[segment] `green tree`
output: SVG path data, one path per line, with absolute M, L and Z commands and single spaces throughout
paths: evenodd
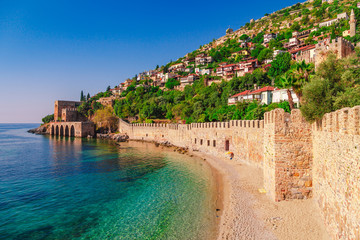
M 111 88 L 110 85 L 109 85 L 106 90 L 106 92 L 109 92 Z
M 240 36 L 240 40 L 246 41 L 245 40 L 249 39 L 249 36 L 246 34 L 242 34 L 244 35 Z
M 268 48 L 263 48 L 265 49 L 262 49 L 258 56 L 258 60 L 261 62 L 267 59 L 272 59 L 273 55 L 273 50 L 272 50 Z
M 107 107 L 96 110 L 93 120 L 97 127 L 97 129 L 99 129 L 103 128 L 107 129 L 110 134 L 112 131 L 116 131 L 118 124 L 118 118 L 114 115 L 112 107 L 108 106 Z
M 297 62 L 292 66 L 291 73 L 293 77 L 295 80 L 292 86 L 294 91 L 298 98 L 301 104 L 302 96 L 302 92 L 303 88 L 310 80 L 310 78 L 314 71 L 314 65 L 312 64 L 307 64 L 304 60 L 301 62 Z
M 286 52 L 285 53 L 281 53 L 276 56 L 274 61 L 271 64 L 271 66 L 268 73 L 269 75 L 270 76 L 275 78 L 283 74 L 290 69 L 291 63 L 291 57 L 290 53 Z
M 91 98 L 89 92 L 87 95 L 87 101 Z
M 80 101 L 85 101 L 83 90 L 81 92 Z
M 45 123 L 48 123 L 54 120 L 54 114 L 50 114 L 52 115 L 48 115 L 43 118 L 42 117 L 42 121 L 45 125 Z
M 291 92 L 293 86 L 295 81 L 293 75 L 287 72 L 280 77 L 279 77 L 275 83 L 276 86 L 280 88 L 285 89 L 287 90 L 288 100 L 289 102 L 290 110 L 294 109 L 294 103 L 293 98 Z
M 348 82 L 348 79 L 353 79 L 354 74 L 349 67 L 345 68 L 345 65 L 348 65 L 344 59 L 336 59 L 336 54 L 329 54 L 324 62 L 322 62 L 317 70 L 316 74 L 309 83 L 304 86 L 303 93 L 303 103 L 301 107 L 301 111 L 306 119 L 311 122 L 322 118 L 324 114 L 336 110 L 335 101 L 336 103 L 338 97 L 343 97 L 347 89 L 352 90 L 354 82 Z M 339 107 L 345 106 L 343 103 Z M 354 66 L 355 74 L 357 71 Z M 355 62 L 355 66 L 359 63 Z
M 180 82 L 178 80 L 171 78 L 170 77 L 166 83 L 165 82 L 165 87 L 169 89 L 173 89 L 175 86 L 180 85 Z
M 290 30 L 295 31 L 299 31 L 301 27 L 299 23 L 299 22 L 296 21 L 291 25 Z

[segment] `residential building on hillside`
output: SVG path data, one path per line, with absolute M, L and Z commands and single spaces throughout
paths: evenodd
M 342 19 L 347 19 L 345 20 L 349 19 L 349 17 L 345 11 L 344 13 L 342 13 L 338 14 L 336 19 L 332 19 L 319 23 L 319 26 L 320 28 L 326 26 L 326 27 L 330 26 L 335 23 Z
M 348 20 L 349 18 L 349 17 L 346 12 L 342 13 L 341 13 L 337 15 L 337 19 L 340 20 L 340 19 L 344 19 Z
M 284 43 L 284 48 L 290 49 L 289 50 L 294 48 L 297 47 L 298 44 L 300 43 L 298 39 L 296 38 L 291 38 L 290 37 L 289 42 Z
M 287 52 L 283 50 L 274 50 L 273 54 L 273 58 L 275 58 L 278 54 Z
M 301 32 L 297 34 L 297 37 L 299 40 L 302 39 L 309 37 L 309 36 L 312 31 L 311 29 L 307 30 Z
M 338 19 L 332 19 L 319 23 L 319 24 L 320 29 L 322 27 L 326 27 L 330 26 L 335 23 L 338 22 Z
M 270 43 L 269 42 L 273 39 L 275 39 L 277 35 L 273 33 L 268 33 L 270 34 L 265 34 L 264 37 L 264 44 Z
M 205 74 L 210 75 L 211 75 L 211 71 L 212 73 L 211 69 L 205 69 L 195 68 L 195 73 L 201 75 L 207 75 Z
M 235 66 L 238 64 L 227 64 L 229 65 L 225 65 L 223 68 L 224 73 L 223 77 L 224 75 L 226 79 L 231 79 L 235 74 Z
M 270 104 L 272 101 L 272 93 L 275 89 L 274 87 L 268 86 L 262 88 L 258 88 L 255 83 L 254 88 L 254 90 L 247 90 L 235 95 L 231 96 L 228 100 L 228 105 L 236 104 L 237 102 L 250 101 L 254 101 L 254 100 L 259 102 L 262 104 Z
M 238 103 L 236 102 L 241 102 L 246 101 L 250 99 L 250 96 L 247 94 L 252 91 L 251 90 L 248 90 L 244 91 L 240 93 L 234 95 L 228 98 L 228 105 L 232 105 Z
M 123 90 L 119 87 L 114 87 L 116 88 L 110 89 L 110 90 L 112 94 L 116 96 L 120 96 Z
M 176 86 L 175 85 L 175 90 L 178 90 L 183 91 L 185 87 L 185 86 L 190 85 L 192 85 L 195 80 L 199 79 L 199 76 L 195 74 L 190 74 L 190 75 L 183 77 L 180 78 L 180 85 Z
M 180 63 L 175 64 L 169 67 L 168 70 L 171 72 L 176 72 L 174 73 L 179 72 L 183 72 L 185 71 L 185 67 L 184 63 L 180 62 Z
M 210 63 L 213 62 L 213 58 L 210 56 L 205 55 L 207 54 L 199 54 L 199 55 L 195 57 L 195 64 L 196 66 L 201 65 L 205 65 Z
M 112 106 L 114 104 L 114 100 L 117 98 L 113 96 L 109 97 L 104 97 L 100 98 L 97 100 L 95 101 L 98 102 L 104 106 Z
M 235 69 L 237 77 L 239 77 L 243 76 L 247 73 L 251 73 L 257 68 L 259 64 L 257 59 L 249 59 L 251 60 L 244 61 L 239 63 L 237 67 Z
M 250 52 L 248 50 L 244 49 L 243 50 L 236 52 L 232 53 L 231 56 L 234 57 L 239 56 L 237 55 L 246 56 L 244 57 L 250 56 Z
M 132 81 L 131 79 L 127 79 L 126 81 L 125 79 L 124 85 L 123 85 L 126 90 L 130 85 L 131 85 Z
M 189 73 L 193 72 L 194 70 L 194 68 L 192 67 L 186 67 L 184 72 Z
M 187 58 L 183 61 L 186 66 L 189 66 L 190 64 L 195 62 L 195 58 Z

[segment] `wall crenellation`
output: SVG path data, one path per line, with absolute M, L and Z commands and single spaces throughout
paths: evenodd
M 228 151 L 235 153 L 232 161 L 243 162 L 254 165 L 263 169 L 264 181 L 264 187 L 273 200 L 278 201 L 293 199 L 302 199 L 314 197 L 321 210 L 329 231 L 335 239 L 360 239 L 359 221 L 360 215 L 360 105 L 352 108 L 346 108 L 324 115 L 323 119 L 312 124 L 307 123 L 299 110 L 293 110 L 290 115 L 280 108 L 264 114 L 264 120 L 232 120 L 228 122 L 220 122 L 181 124 L 129 124 L 120 120 L 119 127 L 120 133 L 127 133 L 131 139 L 162 142 L 167 141 L 177 146 L 209 154 L 217 158 L 225 158 Z
M 343 133 L 341 134 L 346 134 L 359 135 L 360 133 L 359 128 L 360 130 L 360 105 L 352 108 L 344 108 L 330 113 L 326 113 L 321 121 L 318 121 L 313 124 L 313 131 L 336 132 Z

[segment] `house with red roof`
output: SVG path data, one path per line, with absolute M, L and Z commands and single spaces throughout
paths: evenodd
M 234 95 L 228 98 L 228 105 L 232 105 L 238 103 L 236 102 L 241 102 L 246 100 L 250 100 L 249 97 L 248 93 L 252 91 L 250 90 L 246 90 L 242 92 Z
M 237 77 L 239 77 L 243 76 L 247 73 L 252 73 L 258 66 L 258 60 L 256 59 L 249 59 L 251 60 L 244 61 L 239 63 L 235 69 L 234 69 L 236 73 Z
M 232 96 L 228 99 L 228 105 L 236 104 L 237 102 L 248 101 L 257 101 L 261 103 L 262 104 L 270 104 L 272 101 L 272 93 L 275 89 L 274 87 L 268 86 L 262 88 L 258 88 L 255 83 L 255 86 L 254 84 L 255 89 L 251 90 L 247 90 Z

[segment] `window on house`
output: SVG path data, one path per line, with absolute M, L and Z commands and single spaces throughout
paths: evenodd
M 195 137 L 194 141 L 195 145 L 197 143 L 197 139 Z
M 200 140 L 200 145 L 204 144 L 203 143 L 203 139 Z
M 216 147 L 216 140 L 213 140 L 213 147 Z
M 210 140 L 207 140 L 207 146 L 210 146 Z

